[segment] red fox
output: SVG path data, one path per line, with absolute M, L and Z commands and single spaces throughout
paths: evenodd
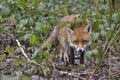
M 65 63 L 70 62 L 72 64 L 74 64 L 74 55 L 77 53 L 81 54 L 80 55 L 80 63 L 83 64 L 84 64 L 84 54 L 89 46 L 90 46 L 92 40 L 91 37 L 91 25 L 89 20 L 88 19 L 84 19 L 86 20 L 82 23 L 80 23 L 75 20 L 78 18 L 80 18 L 81 15 L 79 14 L 74 14 L 72 15 L 66 16 L 62 18 L 54 28 L 54 29 L 48 39 L 48 42 L 43 44 L 41 47 L 41 49 L 45 48 L 47 44 L 47 43 L 51 43 L 51 45 L 58 44 L 59 44 L 60 48 L 60 59 L 61 59 L 63 55 L 63 58 Z M 72 21 L 74 21 L 74 24 L 71 24 Z M 55 43 L 57 41 L 60 43 Z

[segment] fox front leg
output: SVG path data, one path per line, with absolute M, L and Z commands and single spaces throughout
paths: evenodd
M 75 58 L 74 52 L 75 54 L 75 49 L 74 48 L 69 46 L 65 51 L 64 56 L 64 57 L 65 64 L 74 64 L 75 60 L 75 59 L 74 56 Z
M 75 54 L 75 51 L 73 47 L 70 47 L 70 64 L 74 64 L 75 58 L 74 59 L 75 55 L 74 52 Z
M 63 58 L 63 59 L 66 65 L 68 64 L 69 60 L 69 59 L 68 55 L 67 50 L 63 50 L 61 47 L 60 52 L 60 56 L 59 54 L 60 58 L 60 61 L 62 61 L 62 56 Z
M 63 54 L 63 50 L 64 49 L 60 48 L 60 53 L 59 58 L 60 56 L 60 61 L 62 61 Z
M 84 64 L 84 56 L 85 52 L 83 51 L 78 53 L 80 53 L 80 64 Z
M 64 61 L 66 65 L 69 63 L 69 59 L 67 51 L 67 48 L 64 52 Z

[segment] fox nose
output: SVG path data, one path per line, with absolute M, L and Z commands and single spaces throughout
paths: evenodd
M 82 49 L 79 49 L 80 54 L 82 51 Z
M 79 48 L 78 47 L 77 52 L 81 52 L 80 53 L 84 51 L 84 49 L 83 48 Z

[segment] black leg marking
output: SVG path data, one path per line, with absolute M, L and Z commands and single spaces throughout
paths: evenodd
M 75 61 L 74 56 L 74 48 L 72 47 L 70 47 L 70 64 L 74 64 L 74 59 Z
M 84 64 L 84 52 L 83 50 L 80 54 L 80 64 Z

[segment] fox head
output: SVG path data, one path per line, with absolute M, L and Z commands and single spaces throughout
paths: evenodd
M 91 42 L 91 27 L 90 23 L 88 19 L 87 19 L 81 24 L 77 24 L 72 28 L 74 29 L 72 29 L 68 27 L 66 27 L 66 31 L 68 35 L 68 40 L 70 44 L 71 47 L 75 47 L 77 51 L 78 52 L 82 52 L 86 50 L 86 48 L 88 48 L 90 46 Z

